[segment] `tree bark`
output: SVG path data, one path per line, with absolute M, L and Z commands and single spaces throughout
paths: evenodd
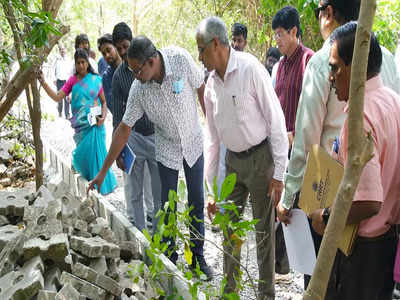
M 357 30 L 352 64 L 349 103 L 348 130 L 351 137 L 348 141 L 348 156 L 345 164 L 344 175 L 337 194 L 329 221 L 324 233 L 322 242 L 317 261 L 312 278 L 308 287 L 304 294 L 303 299 L 308 300 L 324 299 L 328 282 L 341 235 L 344 229 L 349 211 L 351 207 L 353 197 L 359 181 L 362 170 L 366 163 L 372 158 L 373 144 L 370 134 L 366 139 L 363 128 L 363 114 L 364 96 L 368 57 L 370 45 L 370 34 L 376 9 L 376 0 L 362 0 Z

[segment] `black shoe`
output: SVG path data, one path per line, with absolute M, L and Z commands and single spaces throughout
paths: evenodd
M 208 281 L 212 280 L 213 276 L 213 272 L 210 266 L 208 266 L 204 258 L 204 256 L 199 256 L 195 258 L 194 258 L 192 263 L 190 267 L 192 270 L 196 270 L 196 263 L 198 264 L 199 268 L 199 269 L 206 277 L 206 279 L 204 280 Z

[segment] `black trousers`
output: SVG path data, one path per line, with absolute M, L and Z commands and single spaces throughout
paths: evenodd
M 60 118 L 62 113 L 63 107 L 63 103 L 64 105 L 64 109 L 65 117 L 68 118 L 69 116 L 70 111 L 69 106 L 70 105 L 67 100 L 67 97 L 63 98 L 65 99 L 59 101 L 57 105 L 59 116 Z M 66 82 L 65 80 L 59 80 L 57 79 L 56 83 L 57 91 L 59 91 L 63 86 Z

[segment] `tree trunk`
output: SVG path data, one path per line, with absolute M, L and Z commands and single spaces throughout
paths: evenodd
M 346 224 L 347 217 L 352 204 L 352 200 L 358 184 L 362 170 L 365 165 L 372 157 L 373 145 L 372 139 L 369 135 L 366 139 L 363 129 L 363 114 L 364 96 L 368 57 L 370 45 L 370 34 L 374 18 L 376 7 L 376 0 L 362 0 L 356 36 L 352 65 L 350 89 L 348 127 L 349 132 L 348 136 L 352 137 L 348 142 L 348 154 L 342 181 L 337 194 L 329 221 L 324 233 L 322 242 L 317 261 L 312 278 L 308 287 L 304 294 L 303 300 L 320 300 L 324 299 L 328 282 L 342 232 Z

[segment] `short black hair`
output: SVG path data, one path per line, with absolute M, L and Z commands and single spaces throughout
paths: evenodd
M 331 5 L 333 8 L 335 20 L 341 25 L 346 23 L 350 21 L 354 21 L 358 20 L 360 8 L 360 0 L 322 0 L 321 4 L 323 6 L 327 5 Z
M 106 33 L 97 40 L 98 50 L 101 51 L 100 49 L 102 45 L 107 43 L 112 44 L 113 44 L 113 42 L 112 35 L 108 33 Z
M 112 36 L 113 43 L 114 45 L 119 42 L 123 40 L 126 40 L 131 41 L 132 39 L 132 32 L 128 25 L 124 22 L 119 22 L 121 23 L 116 24 L 113 29 Z
M 299 37 L 301 36 L 301 32 L 299 14 L 296 8 L 292 6 L 285 6 L 276 13 L 272 21 L 272 29 L 274 30 L 278 28 L 279 27 L 281 27 L 288 31 L 294 27 L 298 28 L 297 29 L 297 33 L 296 36 Z
M 278 48 L 272 47 L 271 47 L 267 50 L 266 54 L 266 58 L 271 57 L 273 57 L 277 59 L 278 60 L 280 59 L 281 55 L 281 54 Z
M 86 42 L 89 44 L 89 50 L 90 48 L 90 44 L 87 34 L 83 33 L 78 35 L 77 35 L 75 39 L 75 50 L 78 49 L 80 44 Z
M 74 60 L 76 64 L 78 58 L 82 58 L 86 60 L 88 64 L 88 70 L 87 68 L 88 73 L 96 74 L 96 73 L 91 65 L 89 61 L 89 56 L 87 50 L 82 48 L 77 48 L 74 55 Z M 74 72 L 77 74 L 77 71 Z
M 238 23 L 234 23 L 232 26 L 231 30 L 232 36 L 238 36 L 242 35 L 245 40 L 247 40 L 247 28 L 244 24 Z
M 339 57 L 344 61 L 345 65 L 350 65 L 352 62 L 355 39 L 357 26 L 357 22 L 352 21 L 335 29 L 331 35 L 330 40 L 331 45 L 335 42 L 337 43 L 337 48 Z M 369 52 L 367 72 L 367 76 L 370 77 L 377 75 L 380 71 L 382 63 L 382 53 L 381 48 L 375 34 L 371 31 L 370 51 Z
M 135 59 L 139 61 L 140 63 L 144 63 L 148 58 L 153 57 L 157 55 L 157 50 L 151 40 L 146 37 L 147 36 L 142 36 L 144 35 L 133 38 L 129 47 L 127 53 L 128 58 Z

